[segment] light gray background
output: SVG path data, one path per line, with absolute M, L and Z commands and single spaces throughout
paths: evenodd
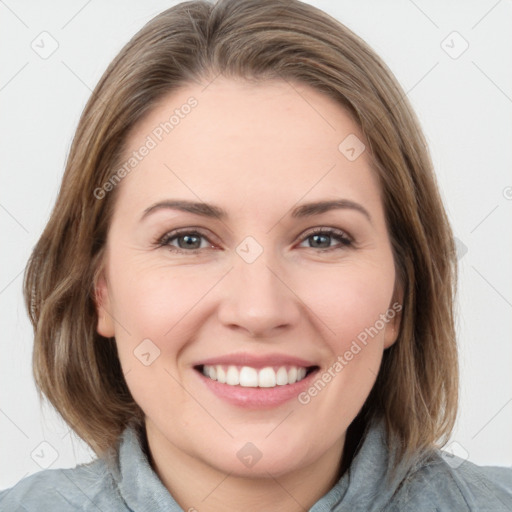
M 512 465 L 512 271 L 512 165 L 512 31 L 512 2 L 504 0 L 456 1 L 435 0 L 351 1 L 317 0 L 309 2 L 327 11 L 365 39 L 380 54 L 399 79 L 420 118 L 429 143 L 442 193 L 460 248 L 460 277 L 457 320 L 461 361 L 461 403 L 458 422 L 447 450 L 482 465 Z M 132 1 L 65 0 L 48 2 L 0 0 L 0 97 L 2 112 L 0 119 L 0 225 L 2 236 L 0 287 L 1 348 L 0 369 L 0 488 L 11 486 L 21 478 L 45 467 L 68 467 L 91 459 L 91 453 L 47 406 L 40 406 L 31 374 L 32 333 L 21 298 L 22 273 L 31 250 L 42 231 L 55 200 L 72 136 L 85 102 L 109 62 L 136 31 L 152 17 L 177 2 L 166 1 Z M 59 44 L 55 52 L 43 60 L 30 45 L 34 45 L 40 53 L 51 50 L 52 38 Z M 470 46 L 459 56 L 466 43 Z

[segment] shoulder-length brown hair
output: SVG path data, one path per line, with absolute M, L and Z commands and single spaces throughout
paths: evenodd
M 106 70 L 84 109 L 70 151 L 59 195 L 50 219 L 27 265 L 24 287 L 25 299 L 35 333 L 34 372 L 37 385 L 77 434 L 101 457 L 114 447 L 122 430 L 132 421 L 142 421 L 142 411 L 134 401 L 126 385 L 116 351 L 115 340 L 102 338 L 96 331 L 97 315 L 94 291 L 118 187 L 106 194 L 94 193 L 111 179 L 119 164 L 129 132 L 165 95 L 191 82 L 220 75 L 254 80 L 275 79 L 299 81 L 337 100 L 355 119 L 368 141 L 373 170 L 379 178 L 398 279 L 404 290 L 402 317 L 397 342 L 385 351 L 377 380 L 355 423 L 359 430 L 373 418 L 384 416 L 389 436 L 397 435 L 401 442 L 400 458 L 431 447 L 444 445 L 455 423 L 458 398 L 458 367 L 453 312 L 457 268 L 453 237 L 439 193 L 423 134 L 404 92 L 387 67 L 366 43 L 339 22 L 318 9 L 296 0 L 220 0 L 216 5 L 203 1 L 184 2 L 158 15 L 130 40 Z

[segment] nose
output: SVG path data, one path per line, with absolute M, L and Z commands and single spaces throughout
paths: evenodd
M 218 309 L 218 317 L 221 324 L 233 330 L 238 330 L 252 337 L 270 338 L 296 325 L 301 317 L 301 302 L 284 275 L 274 261 L 270 261 L 262 256 L 252 263 L 248 263 L 240 259 L 235 262 L 233 270 L 228 275 L 224 290 L 224 294 Z

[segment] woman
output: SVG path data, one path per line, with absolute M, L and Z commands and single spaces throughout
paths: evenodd
M 478 467 L 465 460 L 446 461 L 439 449 L 449 438 L 457 413 L 458 368 L 452 306 L 456 277 L 456 260 L 452 232 L 438 192 L 424 138 L 404 94 L 388 69 L 360 38 L 321 11 L 300 2 L 220 1 L 216 4 L 187 1 L 155 17 L 126 45 L 101 78 L 79 122 L 55 209 L 26 269 L 25 296 L 35 331 L 34 370 L 38 386 L 72 428 L 99 455 L 95 462 L 72 469 L 42 471 L 0 494 L 1 510 L 314 510 L 512 510 L 512 469 Z

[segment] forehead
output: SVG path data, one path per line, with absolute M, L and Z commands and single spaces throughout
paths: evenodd
M 350 196 L 355 199 L 377 200 L 378 186 L 366 150 L 355 160 L 348 159 L 339 146 L 345 140 L 365 142 L 363 134 L 351 117 L 336 101 L 306 85 L 282 81 L 268 81 L 256 83 L 219 77 L 211 83 L 188 84 L 164 97 L 141 122 L 136 125 L 127 142 L 126 160 L 144 146 L 150 147 L 121 185 L 122 196 L 129 197 L 132 206 L 171 195 L 221 203 L 229 202 L 241 209 L 250 205 L 258 208 L 257 197 L 262 208 L 270 200 L 289 207 L 306 195 L 309 201 L 321 197 Z

